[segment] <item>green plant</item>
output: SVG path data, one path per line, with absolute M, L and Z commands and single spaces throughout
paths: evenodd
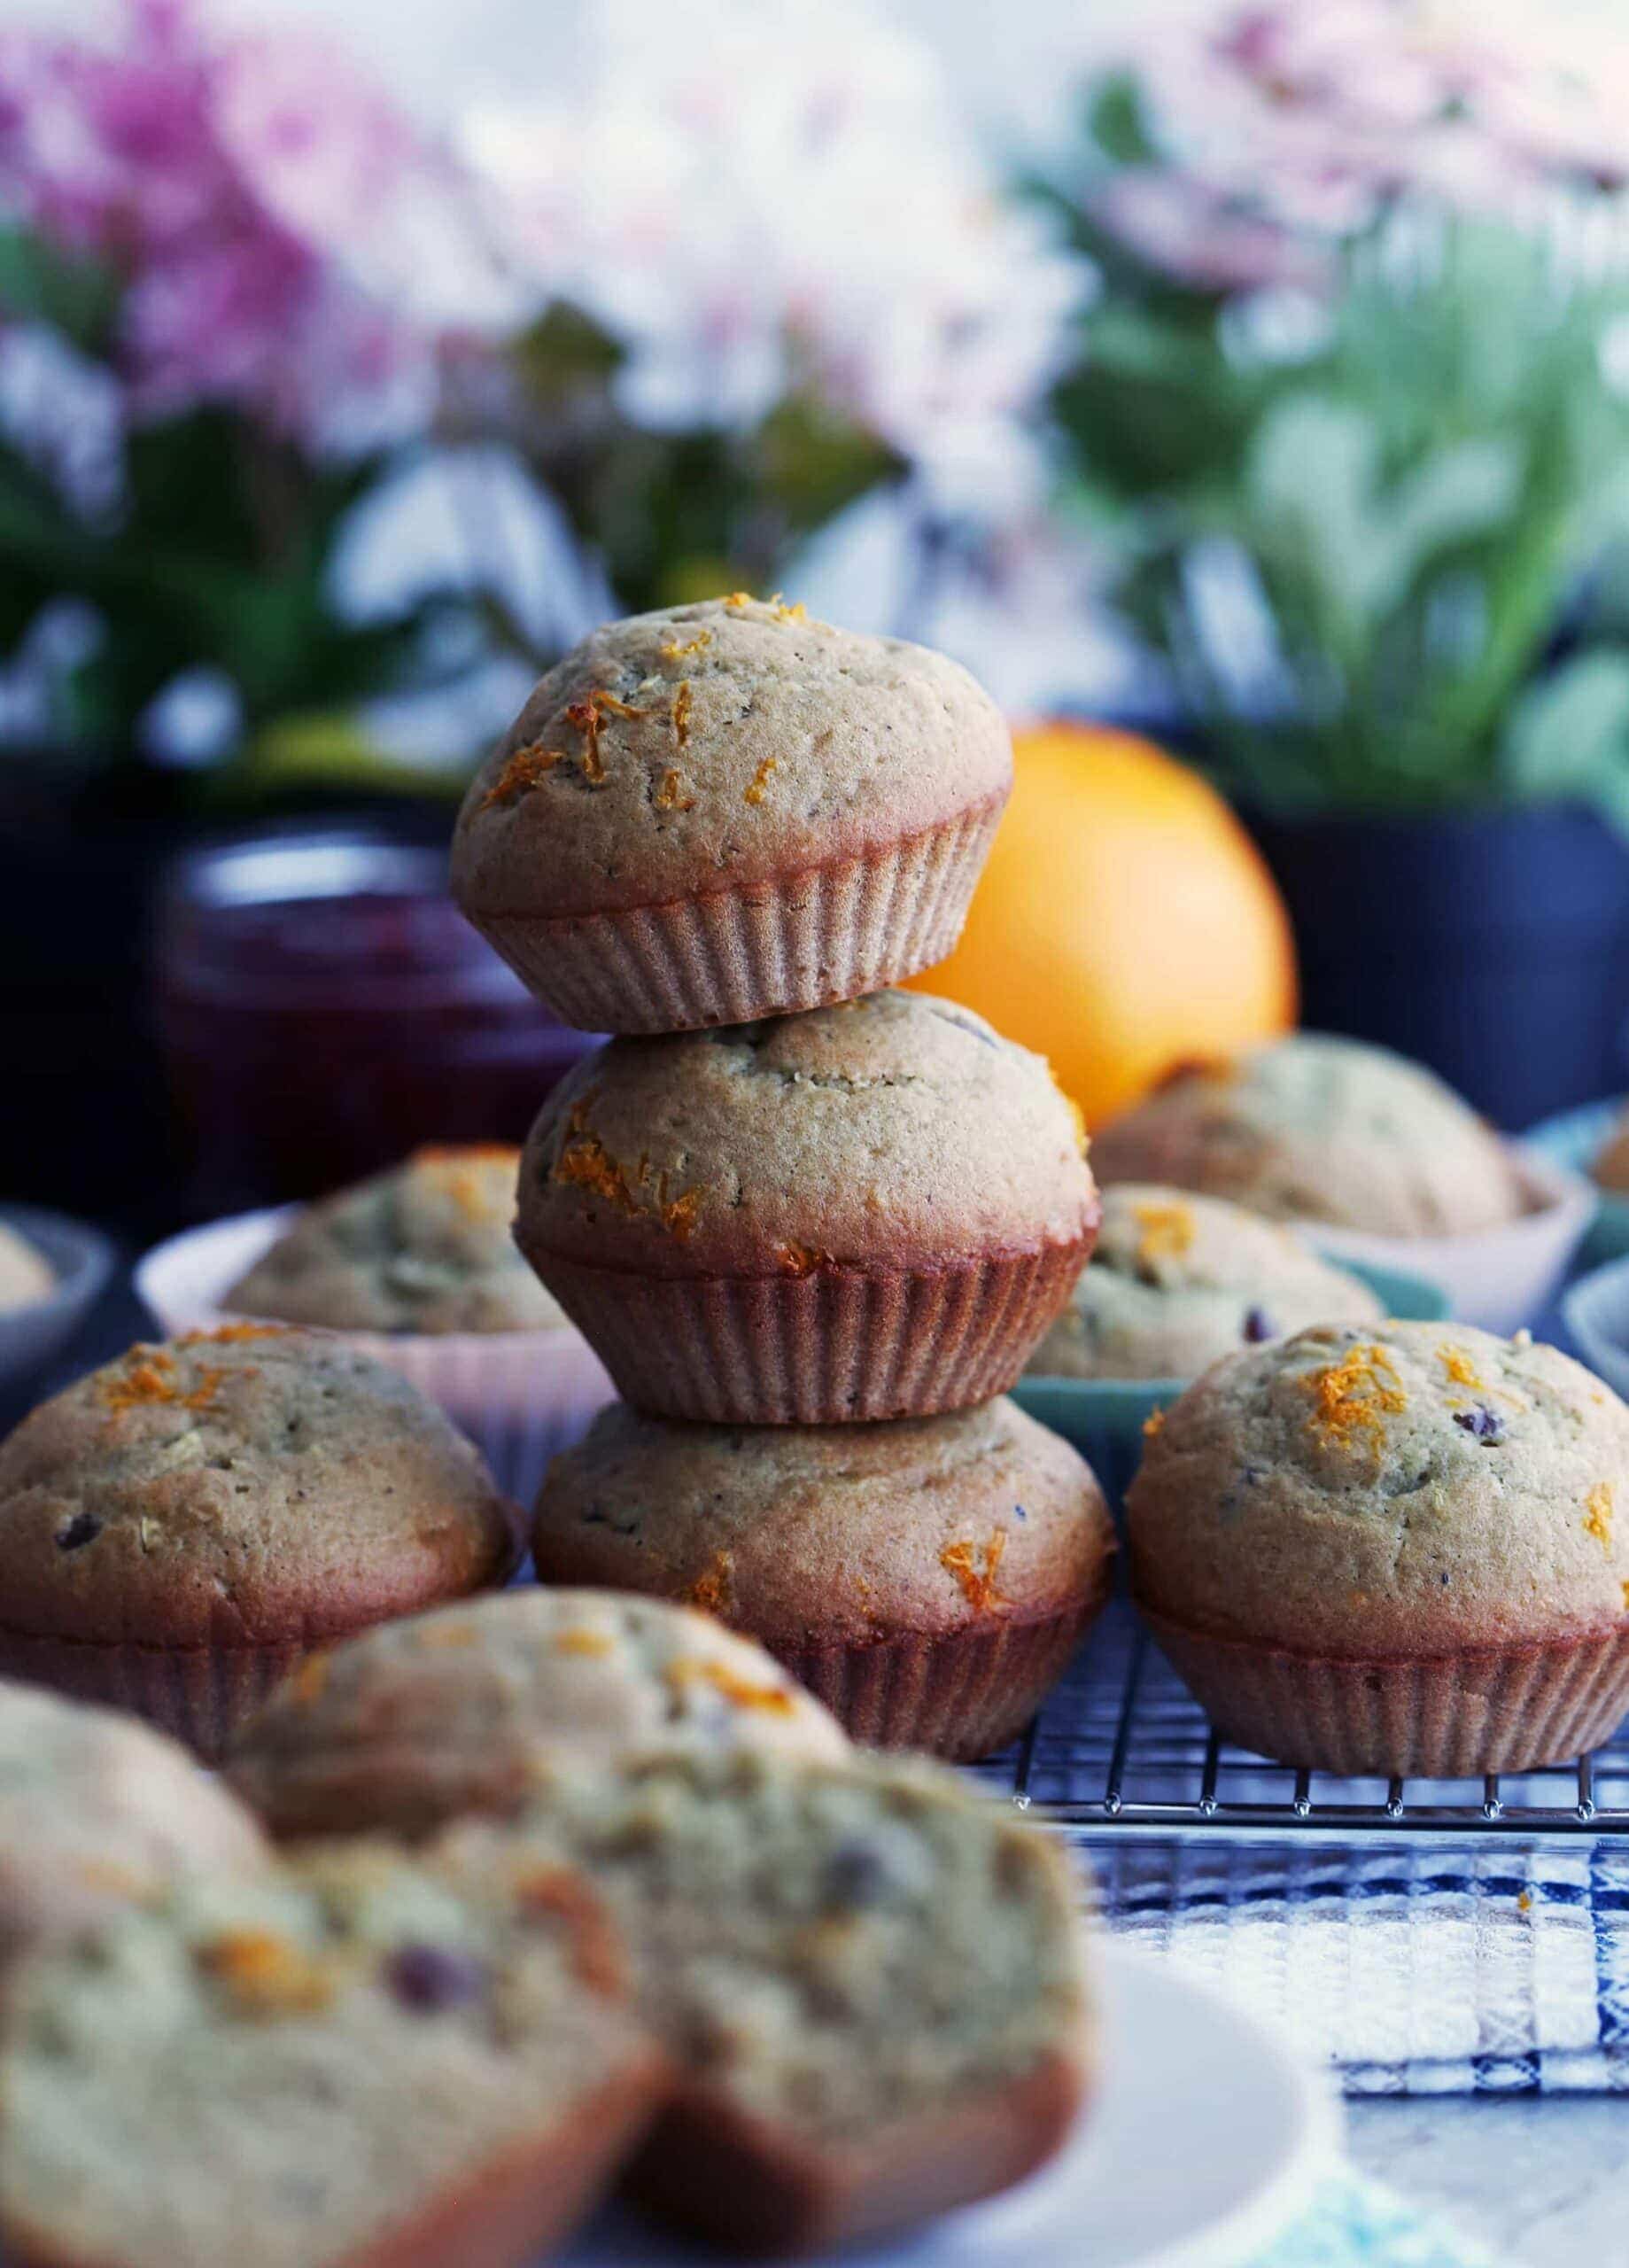
M 177 414 L 128 426 L 120 437 L 117 493 L 93 504 L 74 496 L 38 454 L 0 437 L 0 656 L 17 649 L 47 606 L 66 595 L 93 610 L 96 627 L 77 660 L 51 680 L 46 731 L 50 742 L 103 759 L 130 751 L 149 704 L 185 672 L 216 671 L 232 686 L 244 736 L 291 711 L 339 710 L 368 695 L 421 679 L 446 645 L 449 608 L 426 600 L 387 619 L 353 624 L 336 612 L 330 587 L 334 548 L 347 515 L 392 462 L 382 451 L 324 462 L 230 407 L 198 404 Z M 0 237 L 0 297 L 12 320 L 40 322 L 91 363 L 113 360 L 117 285 L 90 260 L 72 259 L 19 230 Z
M 1431 809 L 1500 799 L 1583 796 L 1629 827 L 1629 605 L 1579 604 L 1591 577 L 1616 592 L 1629 538 L 1629 404 L 1602 375 L 1602 341 L 1629 305 L 1623 285 L 1589 277 L 1565 226 L 1548 233 L 1422 198 L 1382 198 L 1360 226 L 1324 238 L 1275 222 L 1237 198 L 1198 191 L 1169 168 L 1149 128 L 1136 83 L 1122 76 L 1097 88 L 1090 113 L 1088 182 L 1065 198 L 1078 244 L 1098 261 L 1104 289 L 1079 326 L 1079 353 L 1054 398 L 1069 450 L 1068 502 L 1108 548 L 1123 616 L 1169 669 L 1183 703 L 1203 725 L 1225 784 L 1274 809 Z M 1151 250 L 1148 228 L 1122 228 L 1116 190 L 1175 191 L 1173 259 Z
M 561 508 L 574 533 L 601 566 L 618 603 L 634 611 L 738 586 L 762 593 L 784 576 L 800 543 L 867 493 L 904 478 L 906 460 L 812 384 L 792 384 L 761 415 L 728 423 L 687 421 L 673 428 L 640 423 L 622 407 L 616 382 L 627 360 L 627 348 L 584 311 L 559 299 L 505 349 L 500 431 L 518 444 L 540 484 Z M 491 413 L 490 391 L 476 415 L 454 403 L 449 423 L 479 433 Z

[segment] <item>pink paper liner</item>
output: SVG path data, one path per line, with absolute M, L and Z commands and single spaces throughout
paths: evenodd
M 920 1270 L 824 1266 L 797 1277 L 659 1277 L 590 1267 L 537 1251 L 529 1254 L 539 1275 L 599 1354 L 623 1398 L 647 1411 L 672 1418 L 731 1424 L 821 1424 L 931 1415 L 975 1405 L 1008 1390 L 1068 1296 L 1093 1240 L 1089 1233 L 1074 1243 Z
M 1606 1739 L 1629 1713 L 1629 1629 L 1439 1656 L 1369 1660 L 1318 1656 L 1196 1631 L 1143 1606 L 1140 1611 L 1171 1665 L 1221 1730 L 1237 1744 L 1289 1764 L 1351 1776 L 1463 1777 L 1570 1762 Z
M 788 1672 L 832 1712 L 855 1743 L 867 1747 L 921 1751 L 966 1763 L 995 1752 L 1020 1736 L 1059 1679 L 1108 1596 L 1106 1573 L 1090 1597 L 1072 1602 L 1056 1614 L 1033 1620 L 989 1622 L 937 1636 L 907 1631 L 861 1645 L 770 1649 Z
M 657 1033 L 750 1021 L 861 997 L 932 966 L 950 955 L 1005 806 L 1005 796 L 885 847 L 767 882 L 619 911 L 562 916 L 499 913 L 465 905 L 466 915 L 556 1017 L 580 1029 L 599 1032 Z

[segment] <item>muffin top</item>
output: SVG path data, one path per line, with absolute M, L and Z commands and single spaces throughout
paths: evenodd
M 459 817 L 452 861 L 454 894 L 467 908 L 496 914 L 565 915 L 657 904 L 821 867 L 935 827 L 970 809 L 1003 802 L 1012 784 L 1012 745 L 1002 716 L 968 672 L 942 655 L 900 641 L 848 633 L 805 617 L 803 609 L 735 595 L 613 622 L 594 632 L 547 674 L 471 786 Z
M 374 1629 L 306 1661 L 240 1736 L 228 1767 L 237 1790 L 282 1836 L 377 1829 L 419 1836 L 466 1812 L 511 1813 L 524 1804 L 543 1762 L 561 1749 L 606 1758 L 758 1745 L 840 1756 L 849 1744 L 838 1723 L 762 1650 L 692 1609 L 623 1595 L 537 1588 L 512 1590 Z
M 908 1265 L 1080 1241 L 1096 1222 L 1096 1195 L 1075 1114 L 1041 1059 L 1001 1038 L 971 1011 L 916 992 L 890 991 L 786 1018 L 669 1037 L 614 1039 L 585 1059 L 550 1096 L 532 1130 L 523 1161 L 516 1237 L 534 1262 L 547 1255 L 657 1274 L 804 1275 L 825 1264 Z
M 1369 1328 L 1320 1326 L 1219 1362 L 1174 1403 L 1148 1444 L 1127 1506 L 1136 1590 L 1148 1605 L 1192 1627 L 1334 1655 L 1416 1655 L 1617 1627 L 1629 1606 L 1629 1410 L 1596 1377 L 1552 1348 L 1453 1324 L 1386 1322 Z
M 1512 1219 L 1526 1207 L 1520 1183 L 1493 1132 L 1431 1072 L 1384 1049 L 1304 1032 L 1253 1050 L 1232 1061 L 1184 1069 L 1094 1139 L 1093 1161 L 1100 1181 L 1153 1181 L 1225 1197 L 1271 1217 L 1315 1220 L 1352 1230 L 1402 1237 L 1448 1235 L 1484 1229 Z
M 665 1421 L 617 1403 L 601 1411 L 586 1439 L 552 1464 L 539 1499 L 533 1542 L 539 1576 L 685 1596 L 729 1619 L 735 1595 L 750 1601 L 753 1633 L 770 1646 L 859 1643 L 903 1627 L 938 1636 L 994 1614 L 1020 1621 L 1056 1612 L 1060 1591 L 1088 1588 L 1114 1548 L 1113 1523 L 1091 1472 L 1069 1445 L 1002 1397 L 964 1413 L 880 1424 L 744 1429 Z
M 1136 1379 L 1188 1379 L 1242 1344 L 1263 1342 L 1318 1321 L 1377 1320 L 1383 1304 L 1364 1284 L 1308 1251 L 1291 1232 L 1234 1204 L 1154 1184 L 1121 1183 L 1103 1192 L 1103 1220 L 1090 1264 L 1078 1280 L 1072 1301 L 1027 1365 L 1030 1372 L 1069 1377 Z
M 13 1311 L 49 1298 L 56 1286 L 56 1277 L 49 1262 L 34 1246 L 4 1222 L 0 1222 L 0 1314 Z
M 137 1899 L 151 1897 L 184 1876 L 243 1874 L 268 1862 L 268 1853 L 251 1815 L 198 1767 L 191 1755 L 132 1716 L 74 1702 L 36 1688 L 0 1682 L 0 1965 L 48 1937 L 66 1936 Z
M 290 1227 L 225 1296 L 223 1305 L 244 1314 L 332 1328 L 416 1333 L 492 1332 L 561 1326 L 566 1319 L 521 1257 L 510 1235 L 520 1151 L 492 1145 L 421 1149 L 402 1164 L 303 1209 Z
M 335 1340 L 264 1325 L 237 1325 L 159 1345 L 139 1344 L 35 1409 L 0 1446 L 0 1618 L 11 1630 L 81 1640 L 224 1647 L 327 1636 L 501 1581 L 516 1556 L 513 1518 L 470 1443 L 400 1375 Z

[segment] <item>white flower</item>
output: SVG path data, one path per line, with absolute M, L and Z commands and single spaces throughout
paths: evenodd
M 555 99 L 484 107 L 468 120 L 463 143 L 476 167 L 508 198 L 515 216 L 510 253 L 541 303 L 556 295 L 574 300 L 626 346 L 621 403 L 636 420 L 660 428 L 751 423 L 805 377 L 950 493 L 987 485 L 989 467 L 1012 463 L 1011 429 L 1031 410 L 1063 355 L 1067 321 L 1083 296 L 1087 271 L 1053 248 L 1037 221 L 1004 206 L 954 115 L 931 57 L 849 0 L 794 14 L 733 0 L 695 0 L 680 12 L 650 0 L 609 0 L 597 10 L 587 64 Z

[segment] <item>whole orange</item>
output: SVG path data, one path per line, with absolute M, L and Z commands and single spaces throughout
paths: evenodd
M 1180 1061 L 1231 1050 L 1292 1026 L 1298 1005 L 1293 945 L 1287 913 L 1259 852 L 1226 804 L 1198 774 L 1146 740 L 1110 727 L 1057 722 L 1015 735 L 1015 787 L 957 950 L 916 983 L 974 1008 L 1005 1035 L 1044 1054 L 1090 1125 L 1100 1125 L 1134 1102 Z

